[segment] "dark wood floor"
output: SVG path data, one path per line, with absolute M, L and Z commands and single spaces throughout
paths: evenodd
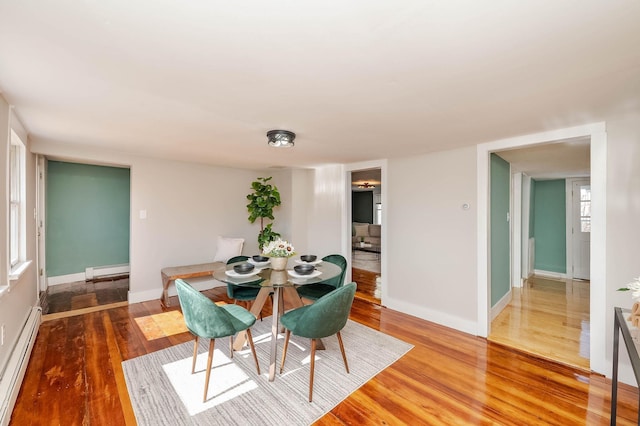
M 351 319 L 415 345 L 405 356 L 364 385 L 318 421 L 320 425 L 418 424 L 435 425 L 609 425 L 610 382 L 602 377 L 528 355 L 488 341 L 357 299 L 352 308 Z M 114 425 L 135 424 L 121 367 L 122 361 L 191 340 L 187 332 L 147 339 L 135 319 L 177 309 L 178 301 L 173 297 L 171 309 L 162 308 L 158 300 L 48 321 L 42 324 L 13 415 L 11 425 Z M 638 393 L 635 388 L 623 385 L 619 393 L 618 425 L 636 424 Z M 228 301 L 224 287 L 204 292 L 214 300 Z M 344 342 L 350 362 L 357 362 L 358 354 L 349 352 L 348 340 Z
M 127 275 L 122 277 L 116 277 L 87 282 L 83 281 L 49 286 L 45 294 L 41 297 L 43 309 L 43 314 L 50 314 L 64 312 L 98 306 L 127 301 L 129 286 L 129 280 Z

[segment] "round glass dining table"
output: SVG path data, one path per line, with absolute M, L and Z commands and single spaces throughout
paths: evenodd
M 279 330 L 279 319 L 284 310 L 284 299 L 286 298 L 290 306 L 296 308 L 304 306 L 296 290 L 296 287 L 319 282 L 335 277 L 341 273 L 341 268 L 333 263 L 320 261 L 312 262 L 316 268 L 310 275 L 302 276 L 296 273 L 293 268 L 298 264 L 305 263 L 296 256 L 289 259 L 287 270 L 272 270 L 269 262 L 260 263 L 254 262 L 251 258 L 246 262 L 254 264 L 255 268 L 250 274 L 239 274 L 234 271 L 234 266 L 244 263 L 243 261 L 229 264 L 227 265 L 224 277 L 215 276 L 216 279 L 225 283 L 239 286 L 256 287 L 260 289 L 251 307 L 250 311 L 257 319 L 270 295 L 273 294 L 272 322 L 271 331 L 269 377 L 269 381 L 273 381 L 275 377 L 277 350 L 277 337 Z M 241 350 L 246 343 L 246 332 L 240 332 L 233 343 L 233 350 Z M 319 345 L 318 349 L 323 348 L 322 344 L 318 341 Z

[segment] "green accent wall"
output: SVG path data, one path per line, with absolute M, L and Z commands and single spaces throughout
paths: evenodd
M 490 190 L 491 262 L 491 306 L 495 305 L 499 300 L 507 294 L 510 289 L 510 261 L 509 238 L 509 223 L 507 216 L 509 212 L 510 198 L 510 164 L 495 154 L 491 154 L 490 163 Z
M 538 180 L 533 188 L 535 206 L 533 212 L 535 247 L 535 256 L 534 267 L 538 270 L 561 273 L 566 273 L 566 186 L 564 178 L 554 180 Z
M 373 191 L 357 191 L 359 192 L 352 191 L 352 219 L 354 222 L 367 223 L 373 224 Z
M 535 225 L 534 221 L 535 213 L 535 196 L 534 198 L 535 193 L 536 181 L 533 179 L 531 179 L 530 186 L 529 198 L 530 202 L 529 207 L 529 238 L 533 238 L 535 234 Z
M 129 263 L 130 205 L 130 170 L 126 168 L 107 167 L 54 161 L 48 161 L 47 168 L 46 203 L 46 260 L 47 276 L 58 276 L 84 272 L 87 267 L 95 267 Z

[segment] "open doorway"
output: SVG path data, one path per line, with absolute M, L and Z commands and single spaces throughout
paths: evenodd
M 362 170 L 351 171 L 351 252 L 352 280 L 357 283 L 356 297 L 377 304 L 381 304 L 382 278 L 381 274 L 382 254 L 382 215 L 383 209 L 381 168 L 376 168 Z
M 95 310 L 127 304 L 129 284 L 130 208 L 130 168 L 76 163 L 39 157 L 38 161 L 39 169 L 39 188 L 38 201 L 42 207 L 38 223 L 38 255 L 40 298 L 44 314 L 63 316 L 68 312 L 81 310 Z
M 588 279 L 589 262 L 590 200 L 589 180 L 590 168 L 590 143 L 588 137 L 532 147 L 492 152 L 492 167 L 505 164 L 507 172 L 504 177 L 506 215 L 511 217 L 511 221 L 503 221 L 506 227 L 506 245 L 495 237 L 493 228 L 491 241 L 492 257 L 502 252 L 503 262 L 492 260 L 492 316 L 490 340 L 583 369 L 589 370 L 590 286 Z M 500 200 L 500 193 L 493 194 L 501 186 L 491 183 L 491 215 L 495 214 L 494 199 Z M 499 285 L 493 283 L 502 278 L 508 292 L 502 296 Z M 492 180 L 500 180 L 501 175 L 491 170 Z M 506 265 L 506 271 L 496 271 L 495 267 Z M 502 163 L 497 163 L 493 157 L 499 157 Z M 492 228 L 496 220 L 492 217 Z

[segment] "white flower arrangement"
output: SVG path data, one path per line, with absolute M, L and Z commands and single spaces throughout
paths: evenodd
M 628 283 L 626 287 L 619 288 L 618 291 L 632 291 L 631 295 L 634 300 L 636 299 L 640 299 L 640 277 L 636 277 L 632 282 Z
M 263 247 L 263 255 L 270 257 L 290 257 L 295 255 L 295 250 L 293 246 L 288 242 L 280 239 L 270 242 Z

